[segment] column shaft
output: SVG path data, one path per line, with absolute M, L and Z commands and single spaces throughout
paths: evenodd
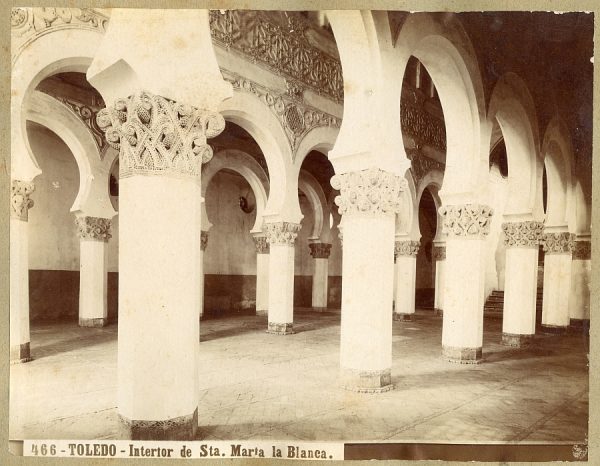
M 258 253 L 257 255 L 256 298 L 256 311 L 257 315 L 268 316 L 269 302 L 269 274 L 270 254 L 264 254 Z
M 394 290 L 394 258 L 395 215 L 400 211 L 401 195 L 406 185 L 403 177 L 375 168 L 337 175 L 331 179 L 331 186 L 342 193 L 335 200 L 343 217 L 342 306 L 340 337 L 340 377 L 342 386 L 349 390 L 364 392 L 382 392 L 393 388 L 391 381 L 392 349 L 392 309 Z
M 418 241 L 396 241 L 395 246 L 396 263 L 395 265 L 396 279 L 394 320 L 411 320 L 415 310 L 416 280 L 416 256 L 420 245 Z
M 573 248 L 571 269 L 572 273 L 571 284 L 571 290 L 569 302 L 569 312 L 571 325 L 582 325 L 590 319 L 591 255 L 591 244 L 589 240 L 587 241 L 576 241 Z
M 16 180 L 12 180 L 9 232 L 10 236 L 10 250 L 9 254 L 10 264 L 10 276 L 9 280 L 10 290 L 10 363 L 17 363 L 27 362 L 31 360 L 30 339 L 29 292 L 29 260 L 28 237 L 28 211 L 34 204 L 30 196 L 35 189 L 33 183 Z
M 549 233 L 544 235 L 544 249 L 545 253 L 544 264 L 544 276 L 542 322 L 545 333 L 563 333 L 567 328 L 570 322 L 569 311 L 569 298 L 571 291 L 571 259 L 572 239 L 570 233 Z
M 324 310 L 327 308 L 328 288 L 328 258 L 314 258 L 314 265 L 312 289 L 312 308 L 320 310 Z
M 521 347 L 530 343 L 535 333 L 536 322 L 537 281 L 539 244 L 543 234 L 543 224 L 539 222 L 526 221 L 505 223 L 502 225 L 506 250 L 502 343 L 507 346 Z
M 485 263 L 486 249 L 485 238 L 489 231 L 492 212 L 489 207 L 476 204 L 441 207 L 441 211 L 444 216 L 444 227 L 449 236 L 446 242 L 446 268 L 452 272 L 445 275 L 442 344 L 444 357 L 451 362 L 468 363 L 479 363 L 482 357 Z
M 28 249 L 28 222 L 11 218 L 10 223 L 10 359 L 11 363 L 26 362 L 31 360 L 30 345 L 29 300 L 29 272 Z
M 77 217 L 76 222 L 80 239 L 80 279 L 79 302 L 79 325 L 85 327 L 103 327 L 107 321 L 107 241 L 111 238 L 110 229 L 111 222 L 109 219 L 93 217 Z
M 208 231 L 201 231 L 200 242 L 200 263 L 202 264 L 200 272 L 199 281 L 199 298 L 200 302 L 199 307 L 199 318 L 203 320 L 204 314 L 204 305 L 205 283 L 205 277 L 203 264 L 204 262 L 204 253 L 207 246 L 208 240 Z
M 285 222 L 267 224 L 267 239 L 270 245 L 269 264 L 269 291 L 268 300 L 269 304 L 268 311 L 268 328 L 266 332 L 281 335 L 293 334 L 294 274 L 294 265 L 295 257 L 294 242 L 301 225 Z
M 443 314 L 444 304 L 444 289 L 445 287 L 444 282 L 446 250 L 445 245 L 441 246 L 434 245 L 433 249 L 432 258 L 435 262 L 435 274 L 434 307 L 436 314 Z

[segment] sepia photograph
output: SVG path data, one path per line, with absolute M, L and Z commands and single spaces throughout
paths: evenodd
M 9 367 L 8 432 L 12 454 L 43 457 L 361 459 L 528 461 L 588 461 L 591 267 L 594 11 L 418 11 L 342 9 L 323 0 L 312 10 L 13 7 L 10 16 L 10 146 L 5 156 L 10 187 L 9 250 Z

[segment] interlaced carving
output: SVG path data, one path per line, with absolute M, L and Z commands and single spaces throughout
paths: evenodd
M 90 131 L 102 157 L 105 153 L 103 150 L 107 145 L 102 129 L 98 125 L 97 120 L 98 110 L 77 101 L 54 95 L 51 96 L 66 105 L 86 126 Z
M 75 221 L 80 239 L 102 241 L 107 242 L 112 237 L 111 230 L 111 219 L 88 216 L 76 217 Z
M 34 206 L 34 202 L 29 196 L 34 192 L 35 188 L 34 183 L 17 180 L 12 180 L 11 191 L 11 217 L 24 221 L 28 221 L 28 210 Z
M 270 250 L 269 247 L 269 243 L 267 240 L 266 236 L 253 236 L 254 241 L 257 254 L 269 254 Z
M 575 241 L 572 252 L 572 260 L 591 260 L 591 241 Z
M 504 245 L 511 247 L 537 248 L 541 241 L 543 233 L 543 223 L 534 221 L 526 221 L 522 222 L 508 222 L 502 224 L 502 229 L 504 233 Z
M 444 121 L 432 115 L 422 108 L 407 101 L 403 100 L 401 107 L 401 127 L 403 132 L 414 137 L 419 145 L 426 144 L 439 149 L 446 152 L 446 138 L 445 125 Z
M 102 109 L 97 116 L 98 125 L 105 133 L 108 144 L 119 151 L 120 177 L 127 177 L 136 174 L 157 174 L 166 173 L 199 178 L 202 163 L 207 163 L 212 157 L 212 150 L 206 140 L 223 132 L 225 124 L 223 117 L 219 113 L 197 108 L 169 100 L 146 91 L 142 91 L 128 98 L 116 100 L 114 107 Z
M 418 253 L 420 246 L 420 242 L 418 241 L 404 240 L 406 241 L 396 241 L 394 249 L 394 257 L 396 258 L 399 256 L 409 256 L 416 257 Z
M 210 24 L 213 41 L 217 44 L 245 55 L 252 61 L 263 66 L 279 75 L 298 80 L 316 92 L 324 94 L 335 101 L 341 102 L 343 98 L 343 82 L 341 65 L 339 59 L 329 55 L 309 42 L 304 35 L 304 28 L 297 17 L 293 19 L 297 23 L 292 26 L 293 33 L 277 24 L 265 12 L 245 10 L 212 10 L 210 14 Z
M 330 251 L 332 246 L 331 244 L 323 243 L 310 243 L 309 246 L 311 256 L 316 259 L 321 258 L 328 259 L 330 255 Z
M 207 246 L 208 240 L 208 231 L 206 231 L 202 230 L 201 232 L 200 241 L 201 251 L 205 251 Z
M 439 209 L 439 213 L 443 216 L 443 227 L 445 232 L 451 235 L 468 237 L 479 236 L 484 236 L 489 233 L 493 209 L 489 206 L 478 204 L 467 204 L 463 205 L 456 205 L 444 206 Z
M 266 237 L 269 244 L 288 245 L 293 246 L 301 226 L 302 225 L 298 224 L 287 222 L 266 223 Z
M 329 126 L 340 128 L 342 119 L 321 111 L 315 107 L 309 106 L 288 94 L 282 94 L 232 72 L 222 69 L 223 76 L 226 81 L 232 84 L 233 89 L 253 94 L 259 98 L 272 112 L 280 122 L 289 141 L 294 155 L 303 137 L 311 130 L 317 127 Z
M 574 244 L 574 235 L 567 232 L 562 232 L 558 233 L 544 233 L 542 241 L 544 252 L 546 254 L 569 254 L 572 252 Z
M 446 247 L 444 246 L 438 246 L 434 245 L 432 248 L 432 259 L 435 260 L 445 260 L 446 258 Z
M 340 190 L 340 195 L 335 198 L 335 202 L 339 207 L 339 214 L 387 214 L 400 212 L 401 200 L 401 192 L 406 189 L 406 180 L 399 176 L 376 168 L 336 175 L 331 178 L 331 186 L 335 189 Z
M 74 28 L 92 29 L 104 34 L 109 18 L 91 9 L 42 7 L 38 8 L 24 8 L 20 7 L 11 9 L 11 35 L 13 40 L 12 47 L 12 59 L 13 63 L 25 47 L 42 35 L 55 30 Z

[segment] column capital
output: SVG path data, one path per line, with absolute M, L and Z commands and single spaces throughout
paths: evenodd
M 406 180 L 401 176 L 376 168 L 335 175 L 331 178 L 331 187 L 340 190 L 340 195 L 335 198 L 335 202 L 339 207 L 339 213 L 343 215 L 348 214 L 377 215 L 394 214 L 400 212 L 401 200 L 401 194 L 406 188 Z
M 225 126 L 224 118 L 220 113 L 198 108 L 182 103 L 173 101 L 146 91 L 140 91 L 134 95 L 116 100 L 114 106 L 100 110 L 97 116 L 97 124 L 104 132 L 108 144 L 119 151 L 120 178 L 136 175 L 164 175 L 200 179 L 202 163 L 207 163 L 212 157 L 212 150 L 206 139 L 216 136 L 222 132 Z
M 270 252 L 269 243 L 266 236 L 258 235 L 257 236 L 253 236 L 253 241 L 254 241 L 257 254 L 269 254 Z
M 35 191 L 35 186 L 32 182 L 28 182 L 19 180 L 12 180 L 11 189 L 11 209 L 10 213 L 11 217 L 23 221 L 28 221 L 28 210 L 34 206 L 34 202 L 29 196 Z
M 395 241 L 394 253 L 395 257 L 402 256 L 409 256 L 416 257 L 418 253 L 420 246 L 420 241 L 407 240 Z
M 452 205 L 444 206 L 439 209 L 439 213 L 443 216 L 443 227 L 446 233 L 450 236 L 458 237 L 479 238 L 484 237 L 489 233 L 493 209 L 487 205 L 479 204 L 465 204 L 461 205 Z
M 574 235 L 568 232 L 561 232 L 559 233 L 544 233 L 543 236 L 542 243 L 545 254 L 569 254 L 573 251 Z
M 309 243 L 310 252 L 311 256 L 316 259 L 318 258 L 327 259 L 329 258 L 332 245 L 325 243 Z
M 504 245 L 509 248 L 511 247 L 530 248 L 537 248 L 542 240 L 544 226 L 542 222 L 532 221 L 524 221 L 520 222 L 506 222 L 502 224 L 502 229 L 504 233 Z
M 207 246 L 208 238 L 208 231 L 202 230 L 201 232 L 200 241 L 201 251 L 205 251 Z
M 446 246 L 444 245 L 435 245 L 435 243 L 432 247 L 432 259 L 435 260 L 441 261 L 446 259 Z
M 285 222 L 276 222 L 274 223 L 268 223 L 265 225 L 266 231 L 266 237 L 269 244 L 288 245 L 293 246 L 301 226 L 300 224 Z
M 112 219 L 88 216 L 81 217 L 77 217 L 75 221 L 80 239 L 85 240 L 101 241 L 106 242 L 112 237 L 111 230 L 111 220 Z
M 591 242 L 588 240 L 575 240 L 572 251 L 572 260 L 591 260 Z

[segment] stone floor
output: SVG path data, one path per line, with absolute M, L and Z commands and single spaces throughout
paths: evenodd
M 201 327 L 199 439 L 352 440 L 415 442 L 553 442 L 582 443 L 587 433 L 588 405 L 588 339 L 580 335 L 538 336 L 535 347 L 525 350 L 501 347 L 501 321 L 485 319 L 484 363 L 474 366 L 448 363 L 440 358 L 441 318 L 420 310 L 412 322 L 393 322 L 393 391 L 380 394 L 356 394 L 337 387 L 340 312 L 316 313 L 298 309 L 295 314 L 297 334 L 287 336 L 265 334 L 266 318 L 250 316 L 203 321 Z M 100 329 L 82 328 L 70 323 L 32 326 L 32 362 L 11 366 L 10 402 L 11 415 L 10 438 L 117 439 L 116 390 L 117 325 Z

